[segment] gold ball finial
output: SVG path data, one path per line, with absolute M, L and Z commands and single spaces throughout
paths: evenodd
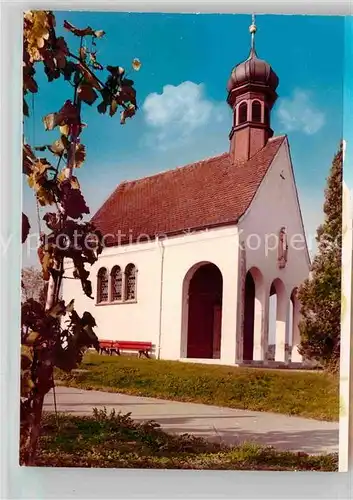
M 252 14 L 252 22 L 249 28 L 249 31 L 251 35 L 251 48 L 252 54 L 255 53 L 255 34 L 257 30 L 257 28 L 255 22 L 255 14 Z

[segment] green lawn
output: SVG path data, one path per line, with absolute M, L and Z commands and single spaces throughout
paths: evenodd
M 254 368 L 236 368 L 217 365 L 207 365 L 114 356 L 103 356 L 88 352 L 80 368 L 84 370 L 70 374 L 56 371 L 56 379 L 67 385 L 89 389 L 98 389 L 136 395 L 166 399 L 201 403 L 235 408 L 274 412 L 324 420 L 337 421 L 339 416 L 339 378 L 323 372 L 305 372 L 285 370 L 273 370 Z
M 141 424 L 134 422 L 129 415 L 109 414 L 104 411 L 95 411 L 93 417 L 78 417 L 59 415 L 58 424 L 53 414 L 44 415 L 39 447 L 35 465 L 50 467 L 89 467 L 122 468 L 179 469 L 246 470 L 300 470 L 337 471 L 338 461 L 337 454 L 318 456 L 312 456 L 301 453 L 280 452 L 270 448 L 245 444 L 241 446 L 229 448 L 221 444 L 211 443 L 189 435 L 178 436 L 166 434 L 153 422 Z

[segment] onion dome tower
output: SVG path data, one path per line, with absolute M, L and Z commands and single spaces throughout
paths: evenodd
M 249 57 L 243 62 L 234 67 L 229 78 L 227 86 L 228 94 L 227 101 L 233 111 L 233 125 L 230 135 L 230 151 L 233 161 L 248 160 L 261 149 L 265 146 L 269 138 L 273 136 L 273 132 L 270 126 L 270 118 L 271 110 L 277 98 L 276 90 L 279 83 L 278 76 L 267 62 L 258 58 L 255 47 L 255 36 L 257 29 L 255 22 L 255 16 L 253 15 L 251 25 L 249 29 L 251 36 L 251 45 Z

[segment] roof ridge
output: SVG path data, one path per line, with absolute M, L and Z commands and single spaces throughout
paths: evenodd
M 128 180 L 127 179 L 120 182 L 116 185 L 116 189 L 120 186 L 137 182 L 145 180 L 170 173 L 179 170 L 186 168 L 192 167 L 212 160 L 218 159 L 229 156 L 229 152 L 224 152 L 219 154 L 204 158 L 191 163 L 188 163 L 184 165 L 180 165 L 176 167 L 160 171 L 155 173 L 132 179 Z M 283 134 L 278 136 L 274 136 L 268 139 L 268 142 L 274 142 L 275 140 L 287 138 L 287 134 Z M 240 160 L 234 163 L 247 163 L 248 160 Z M 256 153 L 256 155 L 260 153 L 266 146 L 266 145 Z
M 220 154 L 209 157 L 207 157 L 197 161 L 165 170 L 141 177 L 129 180 L 125 180 L 120 182 L 117 186 L 118 187 L 122 185 L 130 184 L 163 175 L 180 170 L 187 168 L 193 167 L 197 165 L 201 165 L 203 163 L 229 156 L 229 152 L 225 152 Z
M 282 134 L 277 136 L 273 136 L 267 140 L 269 141 L 267 142 L 273 142 L 275 140 L 287 138 L 287 134 Z

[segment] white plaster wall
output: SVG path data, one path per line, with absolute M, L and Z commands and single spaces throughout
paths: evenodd
M 265 313 L 258 323 L 261 327 L 254 332 L 254 351 L 255 359 L 262 359 L 263 354 L 267 349 L 267 342 L 276 342 L 276 359 L 281 361 L 285 359 L 284 345 L 287 337 L 292 337 L 289 321 L 290 296 L 294 288 L 299 286 L 309 275 L 310 263 L 300 209 L 291 162 L 287 139 L 285 139 L 262 183 L 248 211 L 239 222 L 240 241 L 244 242 L 246 254 L 246 270 L 257 267 L 263 275 L 263 290 L 261 294 L 261 306 Z M 280 311 L 275 324 L 271 320 L 269 332 L 267 318 L 268 311 L 273 318 L 278 312 L 268 309 L 270 304 L 268 300 L 271 284 L 278 277 L 284 284 L 284 295 L 280 303 Z M 282 226 L 286 227 L 288 248 L 288 260 L 284 269 L 278 269 L 278 249 L 276 240 Z M 299 340 L 296 335 L 292 345 L 297 344 Z M 271 301 L 272 306 L 276 303 Z
M 104 249 L 98 261 L 90 268 L 94 300 L 85 297 L 78 280 L 64 280 L 63 295 L 66 301 L 75 298 L 75 307 L 80 314 L 87 309 L 95 318 L 97 323 L 96 331 L 99 338 L 122 340 L 142 340 L 151 341 L 156 347 L 155 353 L 164 359 L 179 359 L 181 355 L 181 337 L 182 323 L 183 281 L 186 274 L 191 267 L 200 262 L 210 262 L 218 266 L 223 276 L 222 344 L 221 349 L 221 363 L 235 363 L 237 309 L 238 271 L 238 233 L 237 226 L 194 233 L 190 233 L 158 241 Z M 138 268 L 137 283 L 137 302 L 106 305 L 96 305 L 97 271 L 104 266 L 110 271 L 114 265 L 119 265 L 123 270 L 131 261 Z M 66 272 L 68 277 L 72 271 L 68 268 Z M 163 280 L 163 291 L 160 285 Z
M 251 205 L 250 209 L 245 214 L 239 223 L 240 240 L 245 242 L 247 270 L 254 266 L 259 268 L 263 274 L 265 282 L 269 286 L 275 278 L 280 278 L 286 286 L 286 291 L 289 297 L 294 288 L 300 284 L 308 277 L 310 264 L 295 186 L 288 148 L 287 138 L 280 148 Z M 278 236 L 281 226 L 286 226 L 288 246 L 288 262 L 284 269 L 278 269 L 278 253 L 277 249 L 266 251 L 266 235 L 268 235 L 268 246 L 275 246 L 275 239 L 269 235 L 274 234 Z M 249 236 L 253 234 L 258 235 L 260 239 Z
M 201 262 L 210 262 L 214 264 L 220 269 L 223 279 L 222 335 L 221 342 L 221 363 L 230 364 L 234 363 L 236 359 L 236 342 L 238 283 L 238 231 L 236 226 L 226 228 L 220 228 L 170 239 L 164 242 L 165 247 L 164 262 L 163 286 L 162 321 L 161 358 L 168 359 L 177 359 L 186 357 L 186 351 L 182 352 L 182 344 L 181 331 L 186 331 L 185 315 L 183 325 L 183 309 L 186 305 L 187 296 L 185 296 L 183 305 L 183 282 L 186 275 L 191 268 Z
M 145 340 L 156 344 L 158 335 L 158 320 L 159 300 L 160 254 L 156 243 L 140 243 L 129 247 L 125 246 L 104 249 L 97 263 L 87 268 L 91 273 L 94 300 L 89 299 L 83 294 L 80 282 L 76 280 L 64 280 L 63 294 L 65 300 L 75 297 L 75 309 L 80 313 L 87 310 L 95 317 L 97 325 L 95 330 L 99 338 L 117 340 Z M 124 303 L 96 305 L 97 291 L 97 272 L 102 267 L 106 267 L 109 273 L 114 266 L 119 265 L 123 271 L 128 263 L 133 263 L 137 269 L 137 303 Z

